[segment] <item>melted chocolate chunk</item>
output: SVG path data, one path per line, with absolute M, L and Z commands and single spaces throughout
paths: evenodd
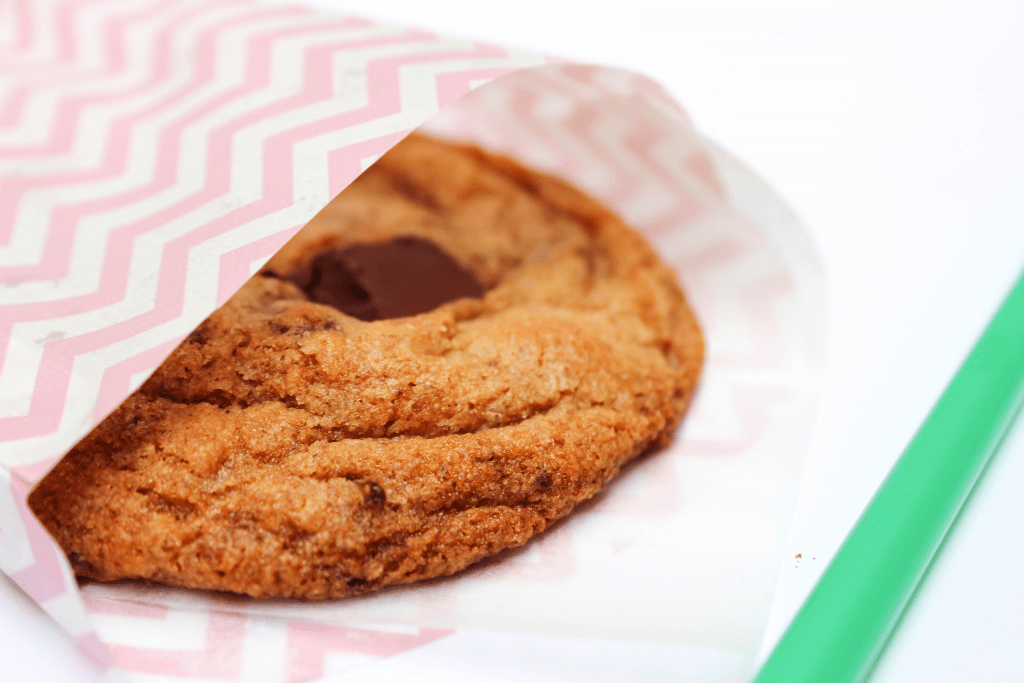
M 329 305 L 351 316 L 368 321 L 410 316 L 429 311 L 447 302 L 466 297 L 480 297 L 485 292 L 474 276 L 434 243 L 416 237 L 403 237 L 380 243 L 358 244 L 317 254 L 310 265 L 297 267 L 287 278 L 301 288 L 312 301 Z

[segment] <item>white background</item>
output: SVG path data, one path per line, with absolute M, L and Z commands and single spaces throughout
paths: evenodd
M 623 1 L 519 0 L 515 2 L 428 0 L 319 1 L 314 4 L 585 61 L 632 68 L 658 80 L 686 107 L 701 131 L 740 157 L 779 191 L 803 218 L 817 242 L 829 281 L 831 352 L 809 466 L 771 629 L 776 634 L 802 599 L 1024 265 L 1024 2 L 772 2 L 631 0 Z M 880 681 L 1024 681 L 1024 631 L 1023 544 L 1024 438 L 994 465 L 876 675 Z M 32 605 L 0 575 L 0 662 L 6 679 L 22 681 L 90 681 L 98 677 Z

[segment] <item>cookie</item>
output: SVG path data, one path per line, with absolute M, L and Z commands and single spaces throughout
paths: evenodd
M 643 240 L 608 209 L 558 179 L 526 169 L 508 158 L 415 135 L 393 148 L 328 205 L 254 277 L 182 342 L 146 383 L 81 441 L 30 494 L 29 505 L 67 554 L 77 575 L 102 580 L 131 578 L 266 597 L 313 599 L 342 597 L 452 573 L 506 548 L 518 547 L 602 489 L 631 458 L 672 438 L 694 392 L 703 359 L 703 337 L 672 272 Z M 407 305 L 439 279 L 452 290 Z M 393 263 L 406 280 L 381 273 Z

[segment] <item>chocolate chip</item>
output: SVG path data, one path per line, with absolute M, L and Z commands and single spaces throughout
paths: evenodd
M 203 345 L 209 340 L 209 330 L 202 324 L 195 329 L 188 335 L 186 339 L 190 344 Z
M 68 552 L 68 558 L 71 565 L 76 574 L 91 574 L 95 572 L 95 567 L 80 554 L 76 552 Z
M 386 495 L 384 489 L 374 482 L 369 482 L 365 496 L 366 501 L 371 505 L 376 506 L 382 506 L 386 501 Z
M 347 314 L 365 321 L 404 317 L 430 311 L 447 302 L 466 297 L 480 297 L 485 292 L 474 276 L 434 243 L 416 237 L 403 237 L 380 243 L 358 244 L 317 254 L 311 264 L 298 267 L 289 274 L 288 279 L 302 289 L 312 301 L 332 306 Z

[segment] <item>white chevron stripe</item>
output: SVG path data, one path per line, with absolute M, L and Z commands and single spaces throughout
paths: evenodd
M 31 42 L 24 54 L 24 61 L 48 61 L 55 58 L 58 49 L 57 40 L 53 27 L 56 14 L 54 8 L 59 4 L 58 0 L 39 0 L 41 1 L 27 3 L 32 29 Z
M 14 6 L 11 0 L 5 0 L 0 3 L 0 50 L 14 50 L 14 43 L 16 38 L 15 21 L 16 19 Z
M 526 53 L 509 51 L 508 57 L 482 57 L 452 58 L 447 60 L 407 66 L 403 68 L 403 95 L 410 105 L 414 98 L 415 83 L 419 83 L 420 92 L 416 94 L 425 98 L 433 98 L 435 109 L 437 106 L 435 80 L 438 75 L 465 70 L 482 69 L 501 67 L 524 68 L 541 65 L 545 62 L 541 57 Z M 489 82 L 490 79 L 483 79 L 480 83 Z
M 106 54 L 109 48 L 106 28 L 111 20 L 128 12 L 138 12 L 162 5 L 160 0 L 108 0 L 100 4 L 89 4 L 76 9 L 75 16 L 74 34 L 77 45 L 77 53 L 74 65 L 76 70 L 86 73 L 98 71 L 106 67 Z M 166 12 L 176 13 L 197 4 L 189 0 L 183 0 L 172 6 L 167 6 Z
M 43 332 L 41 328 L 32 329 L 20 329 L 17 334 L 13 335 L 6 350 L 5 361 L 0 372 L 0 418 L 28 414 L 43 344 L 47 334 L 51 334 L 51 339 L 59 337 L 50 328 Z M 31 335 L 42 332 L 42 336 L 35 337 Z
M 12 96 L 15 90 L 17 84 L 10 74 L 0 72 L 0 108 L 6 107 L 8 102 L 8 98 Z M 2 18 L 0 18 L 0 32 L 4 27 Z
M 12 474 L 0 464 L 0 569 L 10 575 L 34 564 L 35 560 L 31 550 L 27 533 L 21 522 L 16 505 L 11 493 L 10 481 Z
M 17 126 L 0 130 L 0 144 L 7 146 L 15 144 L 39 144 L 46 139 L 48 131 L 52 128 L 53 117 L 60 96 L 55 92 L 47 92 L 43 91 L 30 96 L 23 106 L 22 113 Z M 12 90 L 16 84 L 12 81 L 10 86 Z
M 179 609 L 170 609 L 164 619 L 142 619 L 122 615 L 96 614 L 91 615 L 97 630 L 102 635 L 105 631 L 110 630 L 123 634 L 118 644 L 137 647 L 157 647 L 161 649 L 202 651 L 205 646 L 208 616 L 204 611 L 198 611 Z
M 39 605 L 52 617 L 74 638 L 87 634 L 94 630 L 84 605 L 81 593 L 76 590 L 70 590 Z M 67 561 L 62 557 L 59 559 L 65 586 L 76 586 L 76 580 Z

